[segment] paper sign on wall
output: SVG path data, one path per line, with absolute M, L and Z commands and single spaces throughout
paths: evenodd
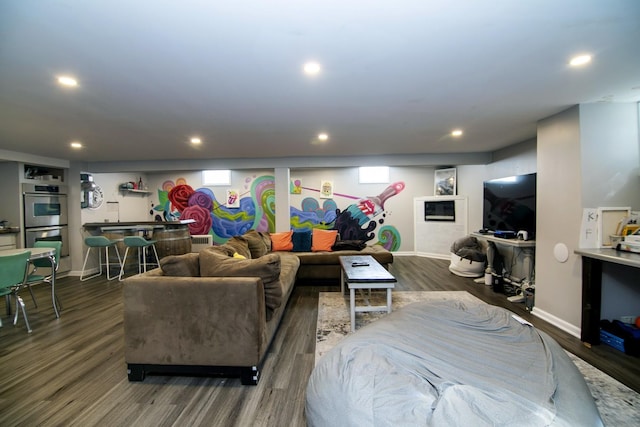
M 598 210 L 595 208 L 584 208 L 582 218 L 580 233 L 579 246 L 581 248 L 595 248 L 599 247 L 598 242 Z

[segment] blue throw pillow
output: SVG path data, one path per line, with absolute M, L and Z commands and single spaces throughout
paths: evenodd
M 312 234 L 311 230 L 306 231 L 294 231 L 292 235 L 292 239 L 293 247 L 292 252 L 311 252 Z

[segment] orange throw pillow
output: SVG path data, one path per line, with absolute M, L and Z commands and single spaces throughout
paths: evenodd
M 315 227 L 312 231 L 312 246 L 311 248 L 313 252 L 324 251 L 332 251 L 332 247 L 336 241 L 338 230 L 329 230 L 315 229 Z
M 270 233 L 272 245 L 272 251 L 292 251 L 293 247 L 292 237 L 293 231 L 288 231 L 290 232 Z

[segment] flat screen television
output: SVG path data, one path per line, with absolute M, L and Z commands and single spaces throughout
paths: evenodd
M 510 231 L 517 232 L 522 230 L 528 232 L 530 238 L 535 238 L 536 224 L 536 173 L 520 175 L 484 181 L 483 228 L 490 231 Z

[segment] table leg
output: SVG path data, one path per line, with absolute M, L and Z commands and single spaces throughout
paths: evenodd
M 344 278 L 344 270 L 341 269 L 341 278 L 340 276 L 341 284 L 341 295 L 344 296 L 344 287 L 345 283 Z
M 351 330 L 353 332 L 355 332 L 355 290 L 354 288 L 350 288 L 350 310 Z
M 52 300 L 54 311 L 57 319 L 60 317 L 57 305 L 55 290 L 56 270 L 55 256 L 51 256 L 49 257 L 51 264 L 51 286 Z
M 392 295 L 391 288 L 387 288 L 387 312 L 390 313 L 391 313 L 392 309 Z
M 581 340 L 587 344 L 600 344 L 600 329 L 599 325 L 601 313 L 602 289 L 602 272 L 603 264 L 600 260 L 582 256 L 582 307 L 581 330 Z
M 533 284 L 532 280 L 533 274 L 533 264 L 534 252 L 533 248 L 523 248 L 523 268 L 525 276 L 523 288 L 529 286 Z

